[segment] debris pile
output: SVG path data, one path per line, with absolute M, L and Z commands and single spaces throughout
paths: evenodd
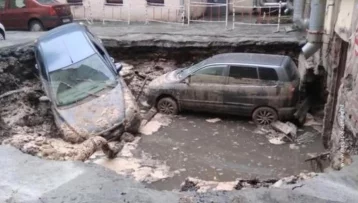
M 266 187 L 264 188 L 274 187 L 278 188 L 287 185 L 297 184 L 301 181 L 305 180 L 310 179 L 318 175 L 317 173 L 312 172 L 308 173 L 301 173 L 298 175 L 294 175 L 286 177 L 279 179 L 271 179 L 261 180 L 257 178 L 251 179 L 239 179 L 235 181 L 227 182 L 206 181 L 195 178 L 189 177 L 182 183 L 180 191 L 193 191 L 198 192 L 219 191 L 223 191 L 242 190 L 250 188 L 259 188 Z
M 290 122 L 282 123 L 284 122 L 278 121 L 274 122 L 269 126 L 261 126 L 257 128 L 254 132 L 254 133 L 264 135 L 268 138 L 268 140 L 271 144 L 280 145 L 286 143 L 304 144 L 309 143 L 314 141 L 314 140 L 320 132 L 321 122 L 316 122 L 312 115 L 308 114 L 307 115 L 306 124 L 305 122 L 304 126 L 311 126 L 319 133 L 314 133 L 308 131 L 300 135 L 298 135 L 298 131 L 303 131 L 298 129 L 296 125 Z M 295 148 L 292 144 L 292 147 L 290 146 L 293 150 Z

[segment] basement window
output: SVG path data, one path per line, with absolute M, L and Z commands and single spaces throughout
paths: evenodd
M 67 0 L 67 3 L 77 5 L 82 5 L 83 4 L 83 0 Z
M 154 6 L 164 6 L 164 0 L 147 0 L 147 5 Z
M 106 0 L 106 5 L 123 5 L 123 0 Z

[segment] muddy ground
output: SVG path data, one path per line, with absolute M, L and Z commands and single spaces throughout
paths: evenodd
M 303 147 L 302 151 L 296 152 L 287 145 L 274 149 L 268 143 L 264 142 L 265 138 L 253 134 L 254 126 L 247 121 L 236 118 L 216 124 L 206 123 L 205 118 L 189 114 L 188 119 L 161 117 L 157 123 L 153 122 L 141 129 L 143 139 L 137 137 L 133 142 L 125 144 L 123 149 L 114 160 L 108 160 L 102 152 L 98 151 L 86 161 L 103 165 L 121 174 L 130 176 L 139 181 L 145 182 L 158 189 L 175 189 L 188 176 L 194 176 L 198 178 L 215 181 L 228 181 L 244 175 L 246 178 L 259 177 L 265 178 L 273 176 L 277 178 L 294 173 L 310 171 L 308 167 L 301 163 L 305 154 L 311 152 L 317 152 L 323 150 L 317 144 L 321 141 L 317 138 L 311 147 Z M 12 145 L 26 153 L 52 160 L 75 160 L 88 143 L 71 144 L 64 141 L 55 125 L 49 103 L 40 99 L 44 94 L 34 64 L 33 54 L 28 47 L 18 48 L 14 51 L 2 52 L 0 67 L 0 143 Z M 214 54 L 233 51 L 262 52 L 285 54 L 291 55 L 295 60 L 298 53 L 294 50 L 283 50 L 278 47 L 261 49 L 257 47 L 248 47 L 247 49 L 241 48 L 237 50 L 232 48 L 220 49 L 206 49 L 186 48 L 181 50 L 152 48 L 117 50 L 109 49 L 110 54 L 119 61 L 125 63 L 131 70 L 129 87 L 135 97 L 139 96 L 138 102 L 144 115 L 149 108 L 145 104 L 145 97 L 139 94 L 145 80 L 150 81 L 158 76 L 175 69 L 188 66 Z M 239 143 L 245 143 L 249 146 L 243 148 L 239 147 Z M 203 133 L 200 128 L 212 130 Z M 228 134 L 222 136 L 222 132 L 230 130 Z M 267 156 L 262 157 L 262 149 Z M 296 159 L 290 159 L 295 153 Z M 173 137 L 166 138 L 167 134 Z M 291 160 L 285 163 L 286 159 Z M 158 130 L 163 126 L 163 130 Z M 262 145 L 258 143 L 266 143 Z M 226 146 L 230 146 L 227 150 Z

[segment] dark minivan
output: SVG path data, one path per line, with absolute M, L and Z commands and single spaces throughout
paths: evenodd
M 55 0 L 0 0 L 0 22 L 8 29 L 28 30 L 33 31 L 41 31 L 59 26 L 63 24 L 69 23 L 73 21 L 73 18 L 69 4 L 63 4 Z
M 212 112 L 233 114 L 245 116 L 251 116 L 256 123 L 260 125 L 266 125 L 278 119 L 288 119 L 292 118 L 299 100 L 299 87 L 300 79 L 296 65 L 289 56 L 278 55 L 243 53 L 228 53 L 214 56 L 188 68 L 176 70 L 166 74 L 156 79 L 150 83 L 147 92 L 149 105 L 155 105 L 159 112 L 170 114 L 174 114 L 183 109 Z

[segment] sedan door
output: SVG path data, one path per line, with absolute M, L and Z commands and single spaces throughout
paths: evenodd
M 223 108 L 223 87 L 227 79 L 226 75 L 227 69 L 227 65 L 211 65 L 200 69 L 188 77 L 189 82 L 186 86 L 179 94 L 179 101 L 183 109 L 189 109 L 201 111 L 217 112 L 221 112 Z
M 224 87 L 224 104 L 227 112 L 232 112 L 230 113 L 246 116 L 251 116 L 251 112 L 255 107 L 259 97 L 263 92 L 262 86 L 260 85 L 260 81 L 258 77 L 258 71 L 256 66 L 242 65 L 231 65 L 229 68 L 228 82 Z
M 5 9 L 1 17 L 5 19 L 4 24 L 7 27 L 13 29 L 24 29 L 28 27 L 27 24 L 27 18 L 29 14 L 28 9 L 27 7 L 26 9 L 26 0 L 9 0 L 7 9 Z

